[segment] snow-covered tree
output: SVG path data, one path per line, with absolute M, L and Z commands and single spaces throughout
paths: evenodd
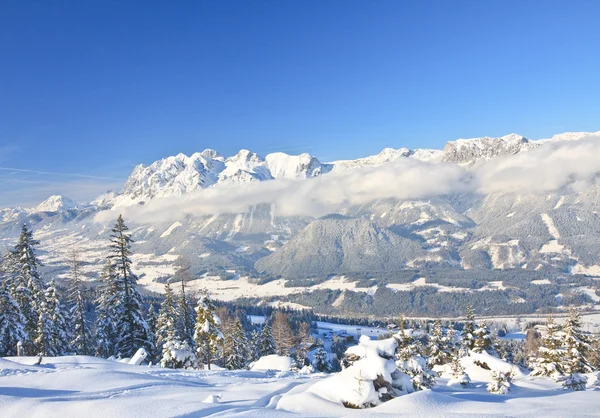
M 452 358 L 451 369 L 451 378 L 448 383 L 448 385 L 459 384 L 463 387 L 471 386 L 471 380 L 469 376 L 465 371 L 460 362 L 460 358 L 456 355 Z
M 310 332 L 310 327 L 308 322 L 302 322 L 297 332 L 297 340 L 298 342 L 295 348 L 294 356 L 297 364 L 298 368 L 301 368 L 308 363 L 307 357 L 309 351 L 314 343 L 314 339 Z
M 250 362 L 257 361 L 261 356 L 261 334 L 258 330 L 254 329 L 251 333 L 249 341 L 249 358 Z
M 414 336 L 414 330 L 404 328 L 404 321 L 401 321 L 400 331 L 393 336 L 398 342 L 396 357 L 396 367 L 403 373 L 411 377 L 411 380 L 415 390 L 419 390 L 434 387 L 436 380 L 436 374 L 427 367 L 426 361 L 423 355 L 423 348 L 418 338 Z
M 197 358 L 192 349 L 187 343 L 186 341 L 179 341 L 176 337 L 170 338 L 167 336 L 162 349 L 162 357 L 160 363 L 161 367 L 165 368 L 182 369 L 192 369 L 197 367 Z
M 24 341 L 23 345 L 26 353 L 34 354 L 36 350 L 32 341 L 37 338 L 37 332 L 40 313 L 40 310 L 44 302 L 44 283 L 39 273 L 38 269 L 41 264 L 37 256 L 35 248 L 39 245 L 39 242 L 33 238 L 33 233 L 28 228 L 26 224 L 23 224 L 19 238 L 14 248 L 7 257 L 6 262 L 14 283 L 14 287 L 12 287 L 13 297 L 16 301 L 26 321 L 25 326 L 25 331 L 29 337 L 29 341 Z
M 248 341 L 240 319 L 237 318 L 231 322 L 228 327 L 228 332 L 225 334 L 223 348 L 223 354 L 225 367 L 231 370 L 243 369 L 246 365 L 246 360 L 248 357 Z
M 475 316 L 472 308 L 470 304 L 467 305 L 466 320 L 464 324 L 461 336 L 461 349 L 462 355 L 467 355 L 474 347 L 475 341 L 475 337 L 474 333 L 475 329 Z
M 260 341 L 260 357 L 270 355 L 276 353 L 276 349 L 275 342 L 272 335 L 271 331 L 271 327 L 269 322 L 265 322 L 265 323 L 262 329 Z
M 317 350 L 314 356 L 313 365 L 314 369 L 320 372 L 330 372 L 330 363 L 328 359 L 328 355 L 323 346 L 320 346 Z
M 148 325 L 151 338 L 155 342 L 153 351 L 148 353 L 148 360 L 153 362 L 158 361 L 161 355 L 162 348 L 156 344 L 156 335 L 157 327 L 158 315 L 152 303 L 149 303 L 146 318 Z
M 141 296 L 137 289 L 137 276 L 133 273 L 131 268 L 132 262 L 130 258 L 131 254 L 131 245 L 133 241 L 128 233 L 128 229 L 124 222 L 123 217 L 119 216 L 110 236 L 111 259 L 115 268 L 115 281 L 117 294 L 115 307 L 117 336 L 116 343 L 116 352 L 125 357 L 132 357 L 140 347 L 153 352 L 153 343 L 150 339 L 149 327 L 143 315 Z
M 177 328 L 179 336 L 183 340 L 187 341 L 189 345 L 193 347 L 195 344 L 193 336 L 196 315 L 192 301 L 186 289 L 186 283 L 189 279 L 189 265 L 183 261 L 183 266 L 176 272 L 180 282 L 180 292 L 177 301 L 177 308 L 179 317 L 177 324 Z
M 451 357 L 451 348 L 449 347 L 447 337 L 444 336 L 440 320 L 436 320 L 433 328 L 428 340 L 428 346 L 427 346 L 429 355 L 427 361 L 428 368 L 431 368 L 436 365 L 442 365 L 448 363 Z
M 68 324 L 67 313 L 58 296 L 55 281 L 51 280 L 45 292 L 45 300 L 47 312 L 47 315 L 51 323 L 50 340 L 50 351 L 52 356 L 59 356 L 67 354 L 70 349 L 71 333 Z
M 582 323 L 580 314 L 576 310 L 572 309 L 569 316 L 562 329 L 564 335 L 563 344 L 565 356 L 562 367 L 566 376 L 560 380 L 565 388 L 576 390 L 585 390 L 587 379 L 582 373 L 588 373 L 594 370 L 588 358 L 589 353 L 591 349 L 591 339 L 589 335 L 581 330 Z
M 84 355 L 91 355 L 93 352 L 93 347 L 91 331 L 91 324 L 86 315 L 85 304 L 82 288 L 82 279 L 81 262 L 77 252 L 73 252 L 71 256 L 69 284 L 69 299 L 71 304 L 70 315 L 72 330 L 72 340 L 70 344 L 72 348 L 77 354 Z
M 19 306 L 12 296 L 9 287 L 9 281 L 0 281 L 0 357 L 11 356 L 17 355 L 17 344 L 26 340 L 28 337 L 25 331 L 25 319 L 20 310 Z
M 551 376 L 556 378 L 564 374 L 564 368 L 563 359 L 565 355 L 563 344 L 564 334 L 560 325 L 555 322 L 551 316 L 546 325 L 546 332 L 540 338 L 536 357 L 530 359 L 530 363 L 533 370 L 531 376 Z
M 493 381 L 487 384 L 486 388 L 488 392 L 495 394 L 507 394 L 510 390 L 510 376 L 503 372 L 498 370 L 492 370 L 492 377 Z
M 169 339 L 177 338 L 180 341 L 182 341 L 182 337 L 179 333 L 176 327 L 179 322 L 179 313 L 176 308 L 172 289 L 168 280 L 164 287 L 165 294 L 160 308 L 158 317 L 156 321 L 155 340 L 156 347 L 162 349 L 164 343 Z
M 221 321 L 215 312 L 215 308 L 206 290 L 204 290 L 198 301 L 196 308 L 196 319 L 194 337 L 195 342 L 197 346 L 198 359 L 205 363 L 208 369 L 211 370 L 211 364 L 218 354 L 221 345 L 223 341 L 223 335 L 220 329 Z
M 116 312 L 118 293 L 115 270 L 114 265 L 111 259 L 107 258 L 100 276 L 100 283 L 97 289 L 98 295 L 96 302 L 96 355 L 102 357 L 109 357 L 116 354 L 116 342 L 117 338 L 116 319 Z
M 481 321 L 477 327 L 472 333 L 474 338 L 473 347 L 473 351 L 479 353 L 483 352 L 494 353 L 494 348 L 493 339 L 491 334 L 485 322 L 486 321 Z

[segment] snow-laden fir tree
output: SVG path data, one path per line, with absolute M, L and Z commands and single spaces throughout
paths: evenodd
M 152 303 L 149 303 L 148 308 L 147 316 L 146 317 L 152 340 L 155 342 L 153 351 L 148 353 L 148 357 L 147 360 L 151 362 L 157 362 L 162 354 L 162 348 L 156 344 L 156 335 L 158 315 Z
M 51 308 L 47 306 L 46 300 L 42 300 L 39 309 L 38 320 L 36 324 L 35 336 L 36 336 L 33 342 L 33 348 L 36 354 L 42 356 L 54 356 L 55 352 L 52 346 L 53 332 L 53 326 L 51 318 Z
M 50 355 L 55 356 L 59 356 L 66 355 L 70 350 L 71 335 L 67 311 L 60 301 L 57 291 L 55 281 L 51 280 L 45 292 L 45 306 L 47 310 L 47 315 L 51 323 L 50 340 Z
M 228 331 L 225 335 L 224 341 L 223 352 L 225 367 L 231 370 L 236 370 L 245 368 L 246 364 L 246 360 L 248 357 L 248 342 L 245 331 L 239 318 L 237 318 L 231 322 L 228 327 Z
M 440 320 L 436 320 L 428 340 L 428 346 L 427 346 L 429 355 L 427 359 L 427 367 L 432 368 L 436 365 L 442 365 L 448 363 L 451 357 L 450 350 L 447 343 L 447 338 L 443 335 L 443 331 Z
M 69 292 L 68 296 L 71 304 L 69 315 L 71 321 L 72 333 L 72 340 L 70 344 L 76 354 L 85 355 L 90 355 L 94 352 L 93 347 L 91 329 L 91 324 L 86 314 L 85 303 L 85 299 L 83 295 L 82 284 L 82 279 L 81 262 L 77 253 L 73 252 L 71 256 L 69 284 Z
M 137 276 L 133 273 L 131 268 L 132 262 L 130 258 L 132 240 L 122 217 L 120 215 L 110 234 L 110 245 L 111 253 L 110 258 L 114 264 L 115 270 L 115 281 L 117 294 L 115 307 L 117 336 L 116 343 L 116 350 L 122 357 L 132 357 L 140 347 L 148 351 L 153 351 L 153 343 L 150 339 L 149 327 L 144 317 L 142 308 L 143 304 L 141 296 L 137 288 Z
M 492 382 L 487 384 L 486 388 L 489 393 L 496 394 L 507 394 L 510 390 L 510 376 L 502 371 L 496 370 L 492 370 Z
M 587 379 L 583 374 L 593 372 L 594 370 L 588 358 L 589 353 L 591 349 L 591 339 L 589 335 L 581 330 L 582 323 L 580 314 L 576 310 L 572 309 L 569 316 L 562 329 L 564 334 L 563 344 L 565 356 L 563 366 L 565 377 L 561 379 L 564 388 L 576 390 L 585 390 Z
M 27 335 L 25 331 L 25 319 L 20 310 L 19 306 L 12 296 L 9 287 L 10 284 L 8 280 L 0 281 L 0 357 L 13 356 L 17 355 L 17 344 L 27 340 Z
M 197 357 L 186 341 L 181 341 L 176 334 L 176 324 L 169 320 L 165 325 L 167 332 L 162 344 L 162 355 L 160 363 L 161 367 L 165 368 L 182 369 L 189 369 L 197 367 Z
M 211 365 L 217 357 L 219 352 L 220 347 L 223 341 L 223 335 L 220 329 L 221 321 L 215 312 L 216 310 L 206 290 L 204 290 L 198 300 L 196 308 L 196 318 L 194 338 L 197 347 L 198 359 L 205 364 L 210 371 Z
M 477 353 L 487 352 L 491 354 L 495 351 L 492 336 L 485 322 L 483 319 L 472 333 L 474 340 L 472 350 Z
M 465 371 L 460 362 L 460 358 L 456 355 L 452 358 L 451 369 L 451 378 L 448 383 L 448 385 L 458 384 L 463 387 L 467 387 L 471 385 L 471 380 L 469 376 Z
M 296 361 L 296 366 L 300 369 L 308 363 L 307 357 L 309 352 L 311 348 L 314 343 L 314 339 L 310 332 L 310 327 L 308 322 L 302 322 L 298 330 L 297 335 L 298 344 L 295 348 L 294 356 Z
M 107 258 L 104 266 L 100 275 L 100 283 L 97 289 L 98 295 L 96 302 L 96 355 L 105 358 L 116 355 L 117 328 L 116 327 L 117 320 L 116 316 L 119 292 L 117 288 L 115 268 L 111 259 Z
M 546 323 L 546 332 L 539 337 L 539 346 L 537 352 L 537 356 L 530 359 L 530 364 L 532 369 L 531 376 L 549 376 L 557 378 L 565 373 L 563 361 L 565 354 L 563 346 L 564 333 L 561 326 L 555 322 L 551 316 Z
M 173 339 L 175 336 L 180 342 L 182 339 L 176 327 L 179 322 L 179 313 L 176 307 L 174 297 L 170 283 L 167 281 L 164 287 L 164 298 L 161 304 L 157 320 L 156 321 L 156 329 L 154 333 L 155 337 L 155 344 L 158 349 L 162 350 L 163 345 L 167 340 L 168 338 Z
M 294 337 L 288 317 L 283 311 L 275 311 L 273 314 L 271 331 L 276 347 L 276 354 L 283 356 L 287 356 L 290 354 L 290 350 L 294 345 Z
M 315 353 L 313 361 L 313 365 L 314 369 L 320 372 L 330 372 L 330 363 L 328 359 L 328 355 L 323 346 L 320 346 Z
M 427 363 L 423 355 L 423 348 L 419 339 L 415 338 L 415 334 L 414 330 L 405 328 L 405 320 L 401 318 L 399 331 L 394 336 L 398 343 L 396 353 L 396 366 L 398 370 L 410 377 L 415 390 L 427 389 L 433 387 L 436 381 L 436 374 L 427 367 Z
M 467 355 L 474 347 L 475 341 L 475 337 L 474 333 L 475 329 L 475 316 L 472 308 L 470 304 L 467 305 L 466 320 L 464 324 L 461 336 L 461 348 L 460 346 L 461 355 Z
M 21 312 L 25 318 L 25 331 L 29 337 L 29 341 L 24 341 L 23 345 L 26 353 L 31 354 L 37 354 L 33 341 L 38 337 L 37 332 L 40 313 L 40 310 L 44 302 L 44 283 L 39 273 L 38 269 L 41 264 L 37 256 L 35 248 L 40 243 L 33 238 L 33 233 L 28 228 L 26 224 L 23 224 L 19 238 L 14 248 L 7 257 L 7 261 L 8 269 L 14 283 L 13 292 L 13 297 L 19 305 Z
M 260 343 L 260 355 L 261 357 L 277 353 L 276 352 L 276 346 L 271 331 L 271 327 L 269 322 L 265 322 L 265 323 L 262 329 Z
M 258 330 L 254 329 L 251 333 L 249 341 L 249 358 L 250 362 L 254 362 L 258 360 L 261 356 L 261 334 Z
M 177 325 L 178 333 L 183 340 L 187 341 L 190 346 L 194 347 L 195 343 L 193 338 L 194 334 L 194 328 L 196 315 L 193 303 L 186 289 L 186 283 L 189 279 L 189 265 L 182 261 L 183 265 L 177 272 L 177 276 L 179 276 L 180 282 L 180 292 L 178 296 L 177 305 L 179 316 Z

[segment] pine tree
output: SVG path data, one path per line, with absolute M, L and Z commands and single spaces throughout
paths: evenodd
M 195 344 L 193 336 L 194 335 L 195 313 L 194 307 L 186 290 L 186 283 L 189 279 L 189 273 L 190 267 L 184 260 L 180 261 L 181 267 L 177 272 L 180 282 L 180 291 L 177 303 L 178 306 L 179 318 L 177 326 L 179 335 L 183 340 L 187 341 L 189 345 L 193 347 Z
M 436 374 L 427 368 L 426 360 L 423 356 L 423 348 L 418 338 L 415 338 L 412 330 L 405 329 L 405 322 L 403 317 L 400 322 L 400 330 L 394 337 L 398 343 L 396 351 L 396 367 L 402 372 L 408 375 L 411 379 L 415 390 L 421 390 L 435 386 Z
M 45 292 L 45 299 L 47 314 L 51 324 L 50 329 L 50 337 L 49 341 L 50 347 L 50 355 L 55 356 L 61 356 L 67 354 L 70 348 L 71 335 L 68 327 L 67 314 L 66 310 L 60 301 L 57 291 L 55 282 L 53 279 L 49 284 Z
M 294 344 L 294 338 L 289 320 L 287 315 L 281 311 L 277 311 L 273 314 L 272 325 L 272 330 L 271 330 L 276 347 L 276 353 L 281 356 L 287 356 L 290 354 L 290 350 Z
M 449 382 L 450 385 L 455 384 L 459 384 L 463 387 L 471 386 L 471 380 L 469 376 L 465 371 L 460 362 L 460 358 L 456 355 L 452 358 L 451 369 L 451 379 Z
M 580 313 L 572 309 L 568 318 L 563 327 L 564 338 L 563 340 L 564 354 L 563 367 L 566 377 L 562 380 L 564 388 L 569 388 L 575 390 L 584 390 L 587 382 L 587 377 L 582 374 L 592 372 L 593 368 L 588 359 L 588 354 L 591 348 L 591 337 L 580 329 L 582 324 Z
M 208 291 L 204 291 L 198 301 L 196 308 L 196 318 L 194 338 L 197 346 L 198 358 L 206 364 L 208 369 L 211 370 L 211 364 L 218 354 L 221 345 L 223 341 L 223 335 L 220 329 L 221 322 L 215 312 L 215 308 L 207 292 Z
M 248 356 L 247 348 L 248 344 L 247 338 L 241 322 L 237 317 L 229 328 L 229 332 L 225 335 L 224 350 L 225 367 L 231 370 L 243 369 L 246 365 L 246 359 Z
M 20 236 L 17 243 L 8 256 L 7 262 L 10 267 L 10 272 L 14 278 L 13 297 L 16 301 L 26 321 L 25 326 L 25 331 L 30 340 L 22 342 L 26 353 L 34 354 L 36 350 L 32 341 L 38 337 L 37 333 L 40 311 L 44 302 L 44 284 L 38 271 L 38 267 L 42 265 L 37 256 L 35 248 L 40 242 L 32 238 L 33 234 L 28 228 L 26 224 L 23 224 Z
M 503 372 L 498 370 L 492 370 L 492 377 L 493 381 L 487 384 L 486 388 L 488 392 L 495 394 L 507 394 L 510 390 L 510 376 Z
M 180 342 L 182 339 L 178 332 L 176 326 L 179 321 L 178 313 L 176 308 L 172 290 L 168 280 L 164 287 L 165 291 L 165 297 L 161 305 L 156 323 L 155 340 L 156 347 L 162 349 L 164 344 L 168 339 L 172 340 L 176 337 Z
M 0 357 L 11 356 L 17 355 L 17 343 L 26 341 L 28 337 L 25 331 L 25 318 L 21 313 L 19 306 L 12 296 L 9 290 L 9 281 L 0 281 Z
M 467 307 L 466 320 L 464 324 L 462 333 L 461 350 L 463 355 L 465 355 L 474 348 L 475 341 L 475 337 L 474 333 L 475 329 L 475 317 L 474 313 L 470 304 Z
M 322 345 L 317 350 L 315 354 L 313 364 L 314 368 L 320 372 L 330 372 L 330 365 L 327 354 Z
M 100 277 L 100 284 L 98 287 L 98 297 L 96 300 L 96 312 L 97 316 L 96 327 L 96 355 L 102 357 L 109 357 L 117 354 L 116 349 L 117 332 L 116 325 L 116 311 L 118 292 L 116 285 L 116 275 L 114 266 L 110 258 L 107 258 Z
M 112 230 L 110 247 L 112 252 L 110 257 L 115 267 L 115 281 L 117 294 L 115 310 L 116 316 L 116 328 L 118 332 L 116 343 L 116 351 L 124 357 L 132 357 L 139 348 L 143 348 L 150 352 L 153 351 L 153 343 L 150 338 L 148 325 L 142 313 L 142 299 L 137 289 L 137 277 L 131 270 L 131 245 L 133 241 L 128 233 L 128 229 L 123 219 L 120 215 Z
M 91 332 L 91 325 L 86 315 L 85 306 L 85 301 L 82 290 L 82 280 L 81 264 L 78 253 L 74 252 L 71 255 L 71 266 L 70 279 L 69 298 L 72 305 L 70 312 L 71 323 L 73 328 L 71 346 L 77 354 L 84 355 L 91 355 L 93 351 L 93 346 Z
M 276 353 L 276 348 L 275 341 L 273 338 L 271 331 L 271 327 L 269 323 L 265 322 L 264 326 L 263 326 L 261 335 L 260 344 L 260 357 L 271 355 Z
M 149 334 L 153 342 L 155 342 L 153 351 L 148 353 L 148 360 L 152 362 L 156 362 L 160 358 L 161 352 L 162 347 L 158 346 L 156 343 L 157 321 L 158 321 L 157 313 L 152 303 L 149 303 L 148 307 L 147 320 L 148 325 L 149 329 Z
M 443 334 L 440 320 L 436 320 L 431 334 L 428 340 L 428 349 L 429 355 L 427 362 L 428 367 L 431 368 L 436 365 L 442 365 L 447 363 L 450 358 L 449 349 L 447 345 L 447 342 Z
M 546 333 L 540 337 L 537 357 L 531 358 L 530 363 L 533 369 L 531 376 L 551 376 L 556 378 L 564 374 L 564 370 L 563 359 L 565 355 L 563 347 L 562 348 L 564 334 L 561 326 L 554 322 L 551 316 L 546 325 Z
M 249 356 L 250 361 L 253 362 L 257 361 L 261 356 L 261 335 L 255 328 L 251 334 L 250 340 L 249 341 L 250 345 Z
M 311 347 L 314 343 L 314 339 L 310 333 L 310 328 L 308 322 L 302 322 L 298 330 L 298 339 L 299 341 L 294 354 L 298 367 L 301 368 L 307 363 L 307 356 L 309 351 Z
M 485 321 L 481 321 L 478 327 L 474 330 L 472 334 L 474 338 L 473 345 L 473 351 L 477 353 L 487 352 L 491 354 L 494 350 L 494 346 L 492 337 L 490 332 L 486 325 Z

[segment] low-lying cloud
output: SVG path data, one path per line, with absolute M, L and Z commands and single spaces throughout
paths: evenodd
M 265 203 L 272 204 L 278 216 L 320 216 L 337 212 L 349 206 L 365 204 L 378 199 L 393 198 L 403 200 L 424 199 L 436 196 L 470 193 L 486 194 L 495 193 L 546 193 L 562 189 L 578 192 L 597 182 L 600 171 L 600 136 L 581 140 L 546 143 L 537 148 L 513 156 L 501 157 L 469 167 L 463 167 L 448 163 L 429 163 L 407 158 L 402 158 L 379 167 L 355 169 L 341 173 L 330 173 L 317 178 L 305 180 L 280 179 L 249 184 L 221 185 L 201 190 L 176 198 L 160 198 L 151 200 L 144 205 L 121 207 L 97 214 L 96 219 L 102 222 L 115 218 L 116 212 L 140 222 L 154 222 L 176 220 L 191 215 L 246 212 L 254 205 Z

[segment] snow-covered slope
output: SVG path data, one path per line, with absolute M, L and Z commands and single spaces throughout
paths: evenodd
M 73 201 L 66 197 L 58 195 L 53 195 L 43 202 L 37 206 L 34 210 L 36 212 L 58 212 L 66 210 L 77 209 L 77 204 Z

